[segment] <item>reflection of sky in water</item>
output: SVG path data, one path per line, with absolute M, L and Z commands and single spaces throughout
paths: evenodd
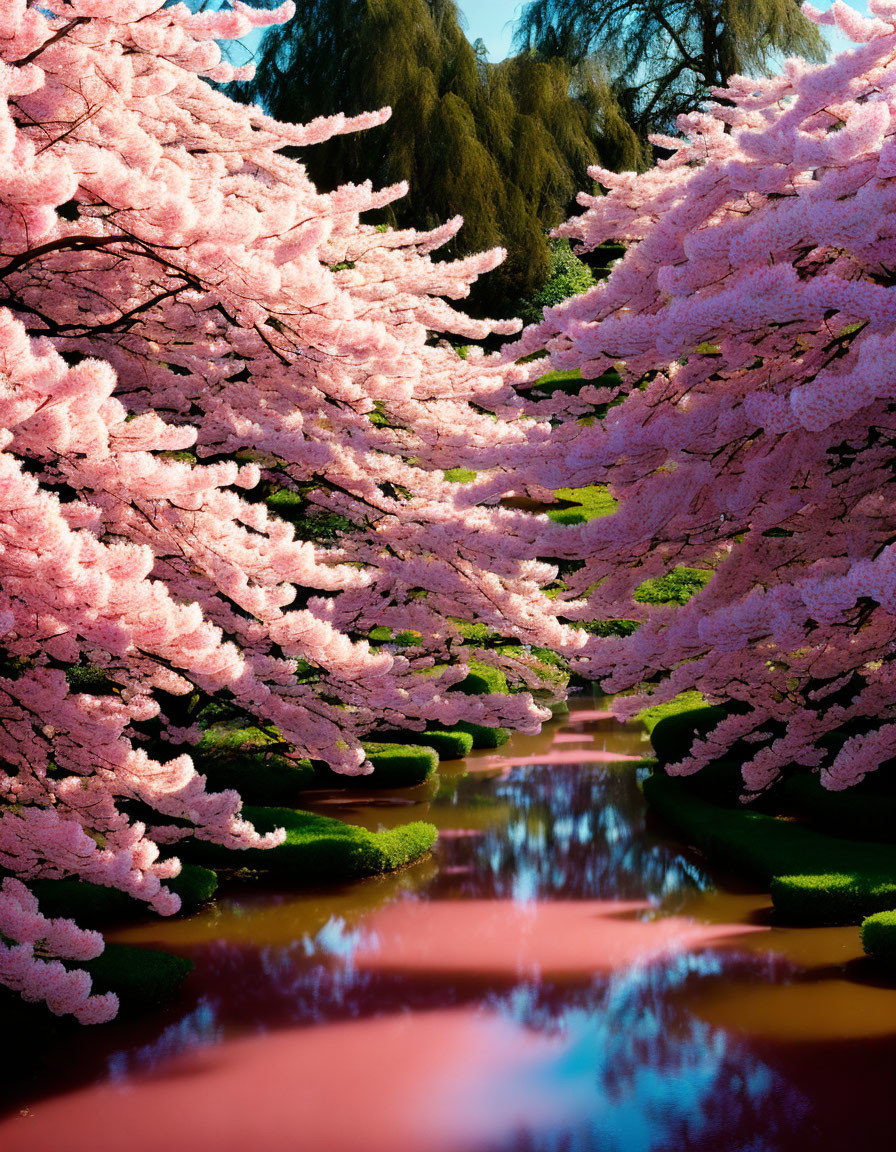
M 491 1152 L 774 1152 L 788 1142 L 780 1138 L 806 1121 L 807 1105 L 785 1075 L 754 1053 L 749 1046 L 694 1016 L 682 1003 L 684 986 L 698 980 L 719 981 L 733 966 L 771 980 L 768 959 L 729 952 L 680 954 L 575 987 L 548 983 L 498 987 L 361 969 L 352 961 L 357 949 L 373 940 L 369 906 L 359 913 L 335 912 L 314 932 L 299 928 L 289 944 L 210 937 L 195 949 L 194 1003 L 179 1021 L 168 1020 L 153 1040 L 144 1029 L 138 1044 L 123 1029 L 114 1052 L 104 1057 L 105 1076 L 118 1083 L 137 1073 L 163 1066 L 175 1055 L 228 1038 L 277 1028 L 458 1005 L 482 1005 L 516 1024 L 560 1040 L 559 1054 L 506 1080 L 488 1078 L 489 1099 L 502 1092 L 533 1106 L 504 1144 L 488 1146 Z M 709 882 L 700 868 L 649 832 L 633 766 L 517 765 L 501 777 L 474 776 L 444 781 L 432 813 L 449 816 L 448 828 L 471 829 L 471 834 L 444 838 L 437 851 L 439 871 L 405 890 L 390 888 L 384 900 L 509 899 L 528 904 L 540 900 L 645 900 L 669 910 Z
M 464 896 L 486 895 L 524 900 L 551 898 L 649 899 L 655 902 L 706 887 L 706 877 L 699 868 L 646 833 L 644 806 L 632 768 L 555 765 L 516 767 L 502 780 L 484 781 L 471 776 L 460 780 L 453 795 L 441 795 L 435 804 L 463 808 L 488 799 L 505 816 L 473 838 L 445 840 L 438 850 L 450 867 L 469 863 L 472 852 L 473 871 L 465 873 L 458 886 Z
M 762 1138 L 744 1133 L 751 1149 L 773 1151 L 782 1133 L 800 1128 L 808 1113 L 807 1102 L 760 1061 L 719 1030 L 675 1008 L 671 995 L 690 979 L 721 974 L 720 958 L 711 954 L 680 955 L 661 966 L 636 967 L 611 979 L 602 989 L 593 989 L 591 1004 L 576 996 L 568 1003 L 545 1010 L 531 990 L 518 989 L 503 1009 L 531 1025 L 562 1033 L 565 1043 L 563 1054 L 551 1064 L 530 1074 L 530 1081 L 516 1086 L 536 1098 L 550 1096 L 562 1109 L 563 1121 L 511 1137 L 505 1147 L 550 1152 L 645 1152 L 656 1149 L 714 1148 L 716 1152 L 729 1152 L 748 1145 L 730 1142 L 759 1111 L 764 1121 Z
M 797 1090 L 745 1046 L 689 1013 L 675 998 L 689 982 L 723 975 L 723 955 L 706 952 L 673 956 L 659 964 L 636 967 L 578 989 L 529 984 L 481 995 L 477 1000 L 487 1012 L 497 1012 L 512 1025 L 544 1034 L 555 1041 L 551 1057 L 508 1074 L 497 1067 L 467 1101 L 471 1113 L 516 1114 L 516 1123 L 504 1142 L 487 1144 L 488 1152 L 680 1152 L 687 1148 L 718 1152 L 774 1152 L 805 1123 L 810 1107 Z M 374 979 L 351 972 L 351 933 L 335 921 L 316 936 L 317 958 L 330 957 L 336 964 L 296 965 L 306 946 L 263 950 L 259 977 L 283 1010 L 276 1024 L 363 1016 L 406 1010 L 410 1005 Z M 178 1051 L 216 1042 L 225 1036 L 228 1005 L 205 1000 L 183 1020 L 165 1030 L 155 1044 L 113 1056 L 108 1067 L 112 1078 L 118 1081 L 163 1063 Z M 443 990 L 434 989 L 420 1009 L 447 1002 Z

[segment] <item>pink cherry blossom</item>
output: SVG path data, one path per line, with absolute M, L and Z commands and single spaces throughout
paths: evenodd
M 389 109 L 289 126 L 232 101 L 205 81 L 236 79 L 217 42 L 289 17 L 291 4 L 271 11 L 241 4 L 200 13 L 150 0 L 6 0 L 0 8 L 0 764 L 0 865 L 19 879 L 74 876 L 123 890 L 166 915 L 178 907 L 166 883 L 177 872 L 176 842 L 189 834 L 235 848 L 274 845 L 281 835 L 259 836 L 243 817 L 236 792 L 209 793 L 190 759 L 201 704 L 217 693 L 238 717 L 277 731 L 295 751 L 348 774 L 369 771 L 359 740 L 375 728 L 469 721 L 535 730 L 549 712 L 532 694 L 552 695 L 529 651 L 534 644 L 579 653 L 588 640 L 543 591 L 557 576 L 556 564 L 538 561 L 545 517 L 498 506 L 541 462 L 554 434 L 547 413 L 533 419 L 520 389 L 540 372 L 492 353 L 461 359 L 439 335 L 478 339 L 520 327 L 468 317 L 452 305 L 504 257 L 500 249 L 450 263 L 431 257 L 461 226 L 456 219 L 428 233 L 378 231 L 361 217 L 406 191 L 363 184 L 320 194 L 283 148 L 312 145 L 343 131 L 377 130 Z M 21 932 L 20 887 L 0 907 L 0 935 L 14 942 L 0 959 L 0 981 L 86 1021 L 105 1018 L 115 1005 L 89 995 L 83 974 L 64 969 L 74 954 L 47 936 L 46 957 Z M 270 511 L 263 497 L 275 488 L 301 494 L 320 523 L 336 524 L 329 543 Z M 455 691 L 472 655 L 502 668 L 515 691 L 483 698 Z M 474 621 L 515 644 L 500 654 L 466 644 L 464 625 Z M 378 625 L 420 634 L 413 648 L 370 644 L 369 633 Z M 103 673 L 105 691 L 75 690 L 73 666 Z M 445 469 L 475 469 L 471 486 L 446 481 Z
M 507 360 L 548 345 L 554 365 L 604 379 L 599 402 L 615 402 L 602 422 L 582 425 L 577 401 L 552 396 L 555 431 L 532 480 L 548 486 L 608 483 L 620 504 L 616 514 L 574 528 L 544 532 L 540 554 L 585 563 L 565 580 L 566 618 L 631 618 L 643 623 L 630 638 L 592 638 L 573 659 L 609 691 L 635 691 L 620 707 L 626 715 L 696 687 L 708 701 L 741 706 L 669 770 L 692 773 L 745 740 L 745 792 L 758 793 L 795 766 L 816 769 L 827 787 L 844 789 L 896 756 L 896 556 L 894 510 L 896 267 L 896 3 L 872 0 L 868 19 L 838 1 L 822 17 L 806 4 L 804 12 L 847 33 L 859 46 L 818 67 L 791 60 L 771 79 L 733 77 L 721 100 L 679 120 L 680 135 L 656 140 L 673 153 L 645 174 L 590 172 L 607 194 L 579 196 L 584 212 L 558 229 L 586 250 L 610 240 L 627 245 L 607 280 L 553 310 L 505 351 Z M 706 587 L 681 609 L 644 606 L 631 598 L 641 582 L 682 563 L 714 573 Z M 849 724 L 850 738 L 821 741 Z

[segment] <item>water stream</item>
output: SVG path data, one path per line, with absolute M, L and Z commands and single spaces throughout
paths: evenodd
M 212 906 L 186 919 L 140 923 L 108 934 L 111 940 L 169 948 L 197 963 L 177 1003 L 154 1017 L 65 1032 L 39 1059 L 38 1074 L 4 1087 L 0 1140 L 2 1152 L 93 1152 L 99 1140 L 124 1137 L 131 1152 L 576 1152 L 837 1152 L 865 1141 L 892 1143 L 891 1093 L 896 1071 L 896 990 L 881 985 L 863 962 L 856 929 L 788 929 L 771 925 L 767 896 L 713 874 L 646 817 L 637 781 L 648 746 L 639 725 L 619 726 L 600 701 L 583 701 L 536 737 L 515 736 L 506 748 L 442 766 L 439 784 L 402 792 L 315 793 L 314 808 L 375 829 L 423 817 L 441 829 L 434 856 L 393 876 L 302 894 L 231 881 Z

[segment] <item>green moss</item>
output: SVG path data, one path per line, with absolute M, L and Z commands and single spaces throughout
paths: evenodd
M 639 622 L 627 619 L 611 619 L 596 621 L 572 622 L 573 626 L 579 627 L 590 634 L 601 636 L 628 636 L 633 634 L 639 626 Z
M 115 683 L 109 680 L 104 670 L 92 665 L 75 665 L 67 668 L 65 674 L 69 685 L 72 692 L 84 693 L 94 695 L 111 695 L 118 689 Z
M 257 728 L 216 725 L 207 730 L 193 754 L 197 770 L 207 777 L 209 790 L 216 791 L 235 788 L 246 802 L 261 804 L 289 804 L 295 797 L 296 793 L 314 784 L 315 774 L 310 760 L 287 757 L 284 752 L 290 746 Z
M 449 691 L 456 690 L 468 695 L 485 695 L 498 693 L 505 694 L 509 691 L 505 674 L 499 669 L 476 660 L 472 658 L 468 663 L 469 672 L 465 679 L 452 687 Z
M 439 756 L 432 746 L 371 741 L 363 741 L 362 746 L 374 769 L 372 777 L 340 777 L 340 781 L 352 780 L 375 786 L 392 788 L 416 786 L 431 778 L 438 770 Z
M 550 509 L 547 513 L 550 519 L 557 523 L 568 524 L 584 523 L 596 518 L 612 514 L 617 509 L 617 503 L 604 485 L 593 485 L 574 489 L 561 488 L 554 491 L 557 499 L 570 502 L 573 506 L 559 509 Z
M 79 965 L 91 974 L 93 992 L 115 992 L 119 997 L 121 1013 L 144 1010 L 164 1004 L 176 995 L 183 981 L 194 966 L 192 960 L 162 951 L 107 943 L 103 952 L 97 958 Z
M 416 822 L 379 832 L 374 832 L 327 817 L 286 808 L 261 808 L 246 806 L 242 813 L 261 833 L 280 827 L 286 830 L 286 842 L 272 849 L 231 850 L 203 842 L 192 841 L 186 848 L 194 857 L 214 866 L 265 871 L 289 877 L 291 883 L 305 888 L 331 884 L 392 871 L 424 856 L 431 848 L 437 837 L 437 829 L 429 823 Z
M 668 574 L 645 581 L 637 588 L 634 594 L 635 601 L 644 603 L 684 605 L 710 581 L 712 573 L 700 569 L 677 567 Z
M 469 734 L 473 740 L 473 749 L 491 749 L 499 747 L 507 742 L 510 738 L 510 730 L 502 727 L 490 727 L 462 721 L 454 725 L 451 730 L 457 730 Z
M 379 644 L 386 643 L 392 643 L 400 647 L 405 647 L 418 645 L 422 638 L 419 632 L 412 630 L 399 631 L 396 635 L 389 626 L 377 625 L 370 629 L 367 637 L 371 642 Z
M 864 901 L 884 900 L 885 888 L 896 875 L 896 846 L 831 837 L 796 822 L 753 810 L 725 808 L 705 801 L 680 786 L 678 781 L 656 772 L 644 784 L 644 795 L 652 809 L 674 828 L 685 840 L 705 853 L 711 861 L 730 867 L 770 887 L 775 907 L 789 918 L 817 923 L 857 922 Z
M 464 758 L 473 748 L 473 737 L 469 733 L 453 730 L 437 728 L 428 728 L 421 732 L 392 730 L 378 734 L 383 741 L 400 744 L 412 743 L 426 746 L 435 750 L 440 760 L 450 760 Z
M 307 493 L 299 493 L 286 489 L 280 489 L 265 498 L 265 502 L 270 511 L 293 524 L 297 538 L 318 542 L 325 545 L 333 542 L 340 533 L 351 531 L 355 528 L 354 522 L 339 514 L 326 511 L 318 506 L 307 503 Z
M 697 691 L 689 691 L 679 695 L 669 702 L 648 707 L 638 713 L 636 719 L 644 724 L 653 742 L 653 734 L 662 721 L 691 713 L 695 714 L 709 707 Z M 665 731 L 671 739 L 679 739 L 672 735 L 677 732 L 677 725 L 672 725 L 660 732 L 659 740 L 662 745 Z M 687 741 L 686 749 L 690 748 L 691 739 Z M 695 729 L 692 725 L 689 730 L 692 735 Z M 667 756 L 663 762 L 672 762 Z
M 30 885 L 39 902 L 42 914 L 52 917 L 70 917 L 82 926 L 91 927 L 145 916 L 151 912 L 145 902 L 137 900 L 121 891 L 81 880 L 33 880 Z M 217 876 L 211 869 L 184 862 L 180 874 L 165 884 L 181 898 L 182 911 L 191 912 L 211 899 L 217 888 Z
M 284 519 L 295 519 L 305 515 L 306 501 L 305 495 L 288 489 L 279 489 L 266 497 L 265 502 L 268 508 Z
M 460 483 L 469 483 L 476 479 L 477 473 L 473 470 L 463 467 L 459 467 L 444 470 L 444 475 L 445 479 L 451 482 Z
M 167 882 L 167 886 L 181 898 L 182 911 L 187 912 L 192 911 L 211 900 L 217 890 L 218 882 L 216 873 L 211 869 L 183 862 L 180 874 Z
M 888 967 L 896 969 L 896 911 L 884 910 L 871 915 L 864 920 L 861 926 L 861 939 L 864 951 L 882 962 Z

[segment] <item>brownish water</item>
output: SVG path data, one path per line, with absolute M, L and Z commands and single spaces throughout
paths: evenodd
M 799 930 L 770 925 L 767 894 L 728 888 L 646 819 L 636 777 L 647 746 L 639 727 L 617 725 L 599 702 L 587 701 L 536 737 L 515 737 L 507 748 L 443 766 L 440 785 L 402 792 L 314 795 L 316 809 L 375 829 L 423 817 L 439 825 L 440 841 L 434 856 L 399 874 L 330 890 L 299 893 L 231 883 L 212 907 L 185 920 L 148 922 L 114 932 L 112 940 L 169 948 L 197 962 L 178 1003 L 156 1017 L 85 1030 L 64 1027 L 36 1050 L 6 1030 L 6 1051 L 28 1053 L 3 1089 L 2 1152 L 85 1152 L 108 1138 L 126 1140 L 129 1152 L 649 1152 L 835 1152 L 857 1145 L 892 1146 L 891 1092 L 896 1070 L 896 991 L 880 985 L 862 961 L 856 928 Z

